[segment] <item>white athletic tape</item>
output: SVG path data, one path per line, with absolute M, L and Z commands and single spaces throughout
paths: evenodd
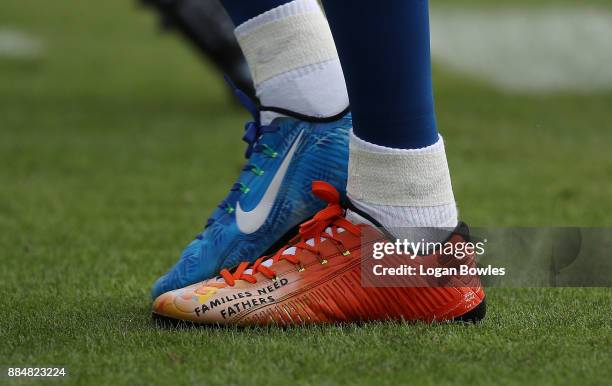
M 302 67 L 335 59 L 338 57 L 329 26 L 321 10 L 315 12 L 311 12 L 285 17 L 260 26 L 245 33 L 239 33 L 238 28 L 236 35 L 253 75 L 254 81 L 258 84 L 277 75 Z
M 437 206 L 455 203 L 454 199 L 446 156 L 441 138 L 435 146 L 435 151 L 396 151 L 392 150 L 384 152 L 368 151 L 358 144 L 351 136 L 347 190 L 351 197 L 366 203 L 374 203 L 380 205 L 403 206 Z

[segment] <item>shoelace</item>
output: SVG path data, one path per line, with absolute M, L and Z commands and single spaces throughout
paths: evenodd
M 246 123 L 243 137 L 243 141 L 247 143 L 247 148 L 245 152 L 245 158 L 250 160 L 253 153 L 262 153 L 271 158 L 276 158 L 279 154 L 270 146 L 260 142 L 263 136 L 268 133 L 272 133 L 278 131 L 280 127 L 273 125 L 262 125 L 260 119 L 260 113 L 255 102 L 250 99 L 242 90 L 238 89 L 227 76 L 225 79 L 233 89 L 236 96 L 243 106 L 249 111 L 254 120 Z M 226 198 L 217 206 L 227 213 L 233 213 L 235 209 L 233 202 L 238 201 L 234 199 L 230 200 Z M 251 171 L 257 176 L 263 176 L 264 170 L 254 163 L 250 162 L 243 167 L 242 171 Z M 247 185 L 239 181 L 232 186 L 231 191 L 235 192 L 239 191 L 243 194 L 249 193 L 250 189 Z M 213 216 L 207 220 L 205 228 L 207 228 L 217 221 L 219 216 Z M 200 232 L 195 238 L 202 239 L 203 236 Z
M 220 275 L 229 286 L 234 286 L 236 281 L 243 280 L 253 284 L 257 282 L 256 273 L 260 273 L 265 277 L 272 280 L 276 280 L 276 272 L 269 267 L 281 260 L 285 260 L 297 266 L 299 271 L 305 270 L 297 256 L 297 250 L 306 250 L 317 256 L 321 264 L 328 263 L 320 254 L 320 244 L 325 240 L 331 240 L 343 255 L 348 256 L 350 252 L 338 235 L 346 230 L 358 238 L 361 234 L 361 228 L 344 218 L 344 212 L 340 204 L 338 191 L 328 183 L 321 181 L 315 181 L 311 187 L 314 194 L 328 202 L 328 206 L 319 212 L 311 219 L 300 225 L 299 232 L 299 240 L 296 244 L 283 247 L 272 256 L 262 256 L 252 264 L 245 262 L 240 263 L 233 273 L 226 269 L 221 270 Z M 295 253 L 284 253 L 290 248 L 295 248 Z

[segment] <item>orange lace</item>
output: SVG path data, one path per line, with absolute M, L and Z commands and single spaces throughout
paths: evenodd
M 299 231 L 300 241 L 293 245 L 288 245 L 282 248 L 271 257 L 273 265 L 283 259 L 303 269 L 297 254 L 297 249 L 306 250 L 316 255 L 322 265 L 328 262 L 320 256 L 319 246 L 323 240 L 331 240 L 344 256 L 350 253 L 341 239 L 337 237 L 339 228 L 342 228 L 357 237 L 361 236 L 361 228 L 353 224 L 344 218 L 344 212 L 340 204 L 340 197 L 338 191 L 331 185 L 322 181 L 313 181 L 312 186 L 312 193 L 328 202 L 328 206 L 319 212 L 311 219 L 300 225 Z M 242 280 L 252 283 L 258 282 L 254 274 L 259 273 L 269 279 L 276 280 L 276 272 L 262 263 L 270 258 L 269 256 L 263 256 L 256 260 L 252 265 L 248 262 L 241 262 L 232 274 L 228 269 L 221 270 L 220 275 L 229 286 L 234 286 L 237 280 Z M 289 247 L 296 247 L 295 255 L 283 254 Z M 309 245 L 306 241 L 313 238 L 315 244 Z M 246 273 L 246 269 L 251 269 L 252 273 Z M 325 231 L 329 226 L 331 234 Z

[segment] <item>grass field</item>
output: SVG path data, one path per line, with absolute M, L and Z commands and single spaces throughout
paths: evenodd
M 58 2 L 3 0 L 0 4 L 0 28 L 16 28 L 42 40 L 43 52 L 35 57 L 0 59 L 0 365 L 66 365 L 71 375 L 57 384 L 299 384 L 303 385 L 346 384 L 474 384 L 608 384 L 611 377 L 611 289 L 489 289 L 489 318 L 478 326 L 374 324 L 370 325 L 287 329 L 210 329 L 162 330 L 151 324 L 149 290 L 152 282 L 174 262 L 183 246 L 198 232 L 209 212 L 225 194 L 242 164 L 243 145 L 240 139 L 246 113 L 229 104 L 221 80 L 175 37 L 155 35 L 152 15 L 136 8 L 130 1 Z M 476 79 L 467 78 L 435 65 L 435 83 L 439 124 L 446 138 L 455 191 L 463 219 L 477 226 L 544 226 L 549 225 L 612 226 L 612 92 L 529 95 L 503 93 Z M 466 0 L 471 6 L 486 3 Z

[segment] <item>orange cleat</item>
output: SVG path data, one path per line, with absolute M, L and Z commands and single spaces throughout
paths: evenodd
M 153 317 L 172 322 L 184 321 L 205 324 L 240 325 L 284 325 L 389 320 L 423 321 L 427 322 L 454 321 L 479 321 L 484 317 L 486 309 L 484 292 L 477 277 L 468 278 L 458 277 L 447 279 L 443 285 L 431 285 L 381 286 L 363 285 L 362 267 L 374 261 L 367 248 L 376 242 L 390 240 L 380 229 L 368 222 L 356 224 L 347 219 L 337 191 L 329 184 L 318 181 L 313 183 L 313 193 L 328 202 L 328 206 L 302 225 L 297 236 L 272 256 L 261 257 L 252 264 L 243 262 L 232 271 L 223 269 L 219 277 L 160 295 L 153 303 Z M 411 261 L 413 265 L 427 260 L 440 266 L 452 261 L 445 256 L 427 255 Z M 467 240 L 465 225 L 462 231 L 456 230 L 446 242 L 457 243 Z

